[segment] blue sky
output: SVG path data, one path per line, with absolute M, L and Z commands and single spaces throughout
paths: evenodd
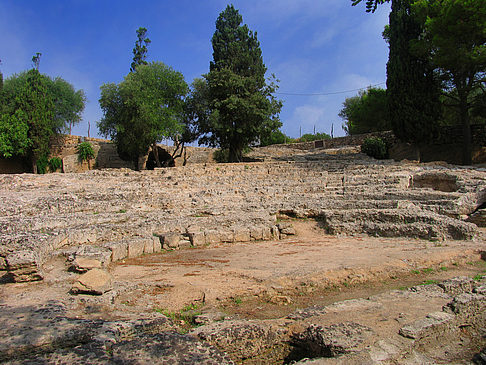
M 31 58 L 37 52 L 42 52 L 40 71 L 53 77 L 60 76 L 78 88 L 85 90 L 88 100 L 82 122 L 73 129 L 73 134 L 87 136 L 89 120 L 91 125 L 90 136 L 99 136 L 95 123 L 103 116 L 98 103 L 100 86 L 105 83 L 122 81 L 124 76 L 129 72 L 137 28 L 146 27 L 151 41 L 147 61 L 161 61 L 182 72 L 188 83 L 208 71 L 212 55 L 211 40 L 217 17 L 229 2 L 220 0 L 151 0 L 128 1 L 122 0 L 0 0 L 0 68 L 5 78 L 32 67 Z M 280 81 L 278 92 L 296 94 L 323 94 L 357 89 L 385 82 L 388 47 L 381 36 L 384 25 L 388 23 L 389 5 L 384 5 L 374 14 L 365 13 L 364 4 L 352 8 L 350 0 L 243 0 L 232 2 L 250 28 L 258 33 L 265 63 L 269 73 L 274 73 Z M 325 132 L 329 134 L 333 123 L 335 137 L 344 135 L 338 114 L 346 97 L 355 96 L 357 91 L 332 95 L 277 95 L 284 103 L 280 116 L 283 125 L 282 130 L 291 137 L 298 137 L 300 133 Z

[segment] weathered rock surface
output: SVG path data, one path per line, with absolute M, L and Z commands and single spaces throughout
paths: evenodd
M 75 294 L 86 294 L 101 295 L 106 292 L 112 290 L 112 277 L 109 273 L 104 270 L 96 268 L 94 268 L 79 276 L 77 282 L 72 286 L 71 292 Z
M 8 255 L 23 251 L 32 256 L 22 264 L 0 265 L 5 281 L 39 280 L 42 276 L 40 267 L 57 250 L 83 245 L 104 247 L 110 250 L 111 256 L 93 257 L 105 265 L 110 262 L 158 252 L 163 248 L 173 249 L 225 242 L 238 242 L 284 238 L 294 234 L 295 230 L 285 222 L 277 222 L 278 215 L 318 219 L 327 232 L 333 234 L 365 234 L 389 237 L 409 237 L 436 240 L 450 239 L 469 240 L 477 235 L 477 225 L 463 220 L 482 204 L 486 195 L 484 172 L 471 169 L 428 165 L 400 164 L 389 161 L 376 161 L 360 154 L 334 155 L 319 151 L 278 157 L 295 160 L 244 164 L 198 165 L 139 172 L 123 169 L 94 170 L 79 174 L 19 175 L 0 176 L 0 233 L 0 261 L 6 261 Z

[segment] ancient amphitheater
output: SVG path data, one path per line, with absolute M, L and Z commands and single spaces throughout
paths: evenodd
M 0 361 L 13 364 L 83 363 L 246 364 L 288 363 L 325 364 L 459 364 L 486 363 L 486 279 L 480 274 L 485 272 L 486 181 L 484 168 L 467 168 L 437 163 L 426 164 L 373 160 L 352 149 L 300 151 L 268 149 L 253 150 L 252 157 L 260 162 L 233 164 L 203 164 L 138 172 L 127 169 L 104 169 L 78 173 L 0 175 L 1 216 L 0 285 Z

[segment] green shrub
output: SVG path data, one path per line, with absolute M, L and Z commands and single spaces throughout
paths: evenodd
M 388 158 L 388 150 L 385 142 L 381 138 L 375 137 L 372 137 L 365 139 L 361 147 L 361 151 L 367 155 L 376 159 L 384 159 Z
M 331 139 L 331 138 L 328 134 L 324 133 L 318 133 L 314 134 L 305 134 L 300 137 L 297 141 L 300 142 L 310 142 L 320 140 L 324 140 Z
M 213 154 L 213 158 L 216 162 L 221 163 L 228 162 L 229 156 L 229 151 L 226 149 L 217 149 Z
M 47 172 L 48 160 L 47 156 L 45 155 L 43 156 L 42 156 L 36 161 L 37 169 L 38 174 L 44 174 Z
M 62 159 L 58 157 L 54 157 L 50 159 L 49 159 L 48 163 L 50 171 L 53 172 L 57 171 L 62 165 Z
M 77 147 L 77 152 L 80 162 L 87 161 L 95 157 L 94 151 L 90 143 L 88 142 L 81 142 Z

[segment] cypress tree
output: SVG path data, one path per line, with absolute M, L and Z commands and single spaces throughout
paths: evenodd
M 219 16 L 216 22 L 216 30 L 212 38 L 213 54 L 213 59 L 210 63 L 210 72 L 206 77 L 208 84 L 211 114 L 207 123 L 199 126 L 201 134 L 205 134 L 199 142 L 227 149 L 230 163 L 241 161 L 244 148 L 257 141 L 259 137 L 268 131 L 277 130 L 281 125 L 278 116 L 281 106 L 281 102 L 275 99 L 272 95 L 276 88 L 274 83 L 267 84 L 265 79 L 266 67 L 263 62 L 262 53 L 256 32 L 252 32 L 247 25 L 241 25 L 243 16 L 230 4 Z
M 420 151 L 420 146 L 433 140 L 438 132 L 438 122 L 441 110 L 439 99 L 440 93 L 440 88 L 432 67 L 425 57 L 416 56 L 412 49 L 411 44 L 419 38 L 424 27 L 412 13 L 411 0 L 392 0 L 392 10 L 390 14 L 389 39 L 389 59 L 387 65 L 387 91 L 389 111 L 389 116 L 395 135 L 404 142 L 416 142 Z

